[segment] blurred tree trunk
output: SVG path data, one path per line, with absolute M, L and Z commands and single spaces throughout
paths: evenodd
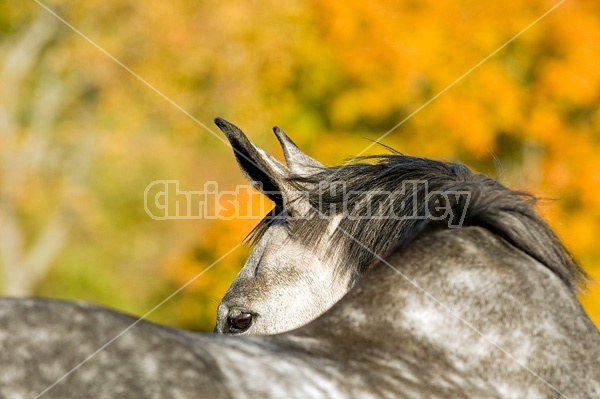
M 66 101 L 74 96 L 66 81 L 42 67 L 46 61 L 46 51 L 57 38 L 59 23 L 55 18 L 42 11 L 22 32 L 15 40 L 3 44 L 1 51 L 3 62 L 0 80 L 0 263 L 2 274 L 1 294 L 9 296 L 27 296 L 32 294 L 67 241 L 69 227 L 68 216 L 69 212 L 67 183 L 74 178 L 80 177 L 86 165 L 74 163 L 65 149 L 56 148 L 58 140 L 54 140 L 55 131 Z M 38 189 L 48 193 L 48 201 L 43 201 L 45 208 L 42 214 L 33 217 L 40 220 L 32 228 L 27 222 L 23 206 Z

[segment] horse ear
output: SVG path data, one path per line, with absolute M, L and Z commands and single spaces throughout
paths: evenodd
M 283 151 L 287 166 L 292 173 L 298 175 L 309 175 L 316 172 L 323 167 L 323 165 L 311 157 L 302 152 L 298 147 L 281 128 L 276 126 L 272 129 L 281 145 Z
M 239 128 L 232 124 L 221 118 L 216 118 L 215 123 L 222 131 L 226 136 L 231 144 L 237 161 L 243 174 L 259 190 L 273 201 L 280 206 L 284 206 L 283 192 L 286 185 L 285 180 L 291 174 L 288 168 L 278 161 L 273 157 L 254 145 Z

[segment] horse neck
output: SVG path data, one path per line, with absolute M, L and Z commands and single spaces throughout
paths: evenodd
M 599 334 L 579 305 L 576 298 L 563 282 L 546 267 L 480 227 L 467 227 L 459 230 L 444 230 L 431 233 L 417 239 L 401 250 L 390 254 L 384 262 L 379 262 L 341 301 L 322 317 L 306 327 L 306 331 L 340 347 L 357 347 L 393 359 L 406 359 L 407 354 L 429 357 L 428 363 L 442 357 L 456 367 L 478 373 L 482 367 L 492 370 L 491 380 L 496 379 L 500 385 L 509 372 L 523 373 L 523 380 L 538 387 L 540 382 L 527 368 L 538 371 L 551 381 L 559 380 L 560 373 L 581 370 L 576 379 L 586 380 L 585 370 L 594 370 L 593 364 L 600 355 Z M 550 371 L 543 365 L 556 364 L 557 353 L 561 357 L 560 366 Z M 570 343 L 578 340 L 583 343 L 574 350 Z M 525 383 L 520 389 L 525 396 L 530 394 Z

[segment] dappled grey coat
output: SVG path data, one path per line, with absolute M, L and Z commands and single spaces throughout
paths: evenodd
M 5 398 L 328 398 L 356 397 L 423 398 L 600 398 L 600 336 L 566 284 L 544 265 L 516 248 L 482 227 L 466 227 L 456 230 L 429 228 L 412 236 L 373 267 L 343 299 L 321 317 L 299 329 L 274 336 L 233 337 L 193 333 L 152 324 L 106 309 L 83 304 L 43 300 L 0 299 L 0 397 Z

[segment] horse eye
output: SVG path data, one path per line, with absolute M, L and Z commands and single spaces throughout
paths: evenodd
M 251 326 L 253 319 L 253 315 L 250 313 L 240 313 L 235 315 L 227 317 L 227 321 L 229 328 L 229 332 L 233 334 L 239 334 L 244 332 Z

